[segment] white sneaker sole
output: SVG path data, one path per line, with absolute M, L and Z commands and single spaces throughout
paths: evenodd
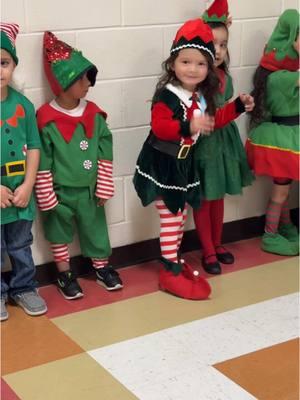
M 26 314 L 30 315 L 31 316 L 37 316 L 45 314 L 48 310 L 46 306 L 45 309 L 38 311 L 32 311 L 28 309 L 23 305 L 17 302 L 15 303 L 24 310 Z
M 118 284 L 115 286 L 111 288 L 107 287 L 104 282 L 99 279 L 97 279 L 96 282 L 107 290 L 110 291 L 118 290 L 123 288 L 123 285 L 122 284 Z
M 69 300 L 73 300 L 81 298 L 85 295 L 84 294 L 79 292 L 76 296 L 69 296 L 65 295 L 61 289 L 59 287 L 58 290 L 65 299 Z

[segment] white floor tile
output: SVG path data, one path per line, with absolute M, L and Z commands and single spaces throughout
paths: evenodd
M 246 400 L 255 399 L 233 382 L 214 369 L 211 365 L 295 338 L 299 334 L 298 315 L 299 300 L 297 292 L 295 293 L 220 314 L 112 345 L 88 352 L 92 357 L 141 400 Z

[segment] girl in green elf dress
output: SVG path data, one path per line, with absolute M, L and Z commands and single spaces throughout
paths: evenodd
M 286 10 L 281 16 L 270 38 L 254 77 L 254 95 L 256 105 L 251 118 L 252 128 L 246 146 L 249 161 L 256 174 L 269 176 L 273 182 L 272 191 L 266 213 L 265 232 L 262 239 L 262 249 L 267 252 L 283 255 L 296 255 L 299 250 L 299 239 L 296 227 L 291 223 L 288 202 L 290 187 L 293 180 L 299 181 L 299 76 L 298 72 L 299 64 L 299 14 L 297 10 Z
M 212 29 L 216 54 L 215 64 L 220 82 L 219 92 L 216 99 L 218 107 L 227 109 L 223 123 L 220 127 L 216 125 L 213 133 L 208 136 L 200 137 L 195 148 L 195 169 L 198 171 L 203 189 L 204 200 L 200 209 L 195 209 L 193 214 L 196 230 L 203 249 L 202 265 L 206 272 L 213 274 L 221 274 L 221 263 L 231 265 L 234 261 L 234 257 L 226 248 L 221 245 L 224 211 L 224 198 L 226 194 L 234 195 L 242 193 L 243 187 L 252 184 L 253 176 L 248 165 L 247 159 L 237 126 L 233 120 L 242 113 L 253 109 L 254 105 L 252 96 L 242 94 L 231 103 L 227 104 L 233 94 L 232 79 L 228 72 L 228 27 L 231 22 L 228 16 L 228 7 L 227 0 L 216 0 L 202 17 Z

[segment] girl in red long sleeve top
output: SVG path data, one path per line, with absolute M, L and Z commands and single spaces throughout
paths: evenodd
M 188 265 L 178 258 L 178 250 L 181 242 L 188 204 L 195 208 L 200 207 L 201 193 L 201 186 L 199 176 L 195 171 L 193 163 L 193 147 L 200 134 L 208 134 L 213 130 L 215 110 L 214 96 L 218 88 L 218 78 L 213 68 L 214 54 L 213 39 L 211 30 L 201 19 L 187 21 L 178 31 L 171 49 L 171 55 L 163 64 L 165 72 L 158 82 L 152 103 L 151 124 L 151 130 L 138 157 L 134 179 L 135 188 L 144 206 L 154 202 L 159 213 L 161 229 L 160 240 L 163 267 L 160 272 L 159 279 L 160 288 L 183 298 L 198 299 L 206 299 L 210 293 L 210 287 L 206 280 L 195 275 Z

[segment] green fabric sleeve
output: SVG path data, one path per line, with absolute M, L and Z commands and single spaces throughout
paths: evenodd
M 112 161 L 113 159 L 113 143 L 112 134 L 108 127 L 106 122 L 103 117 L 99 114 L 97 114 L 96 125 L 97 123 L 97 131 L 99 132 L 98 153 L 98 160 L 105 160 Z
M 25 106 L 26 118 L 26 138 L 27 146 L 28 150 L 33 149 L 39 149 L 41 148 L 40 137 L 38 129 L 37 124 L 34 107 L 33 106 L 30 102 L 26 102 Z
M 42 129 L 40 134 L 41 144 L 41 149 L 40 160 L 39 171 L 52 170 L 53 160 L 53 145 L 51 139 L 50 133 L 47 128 L 47 125 L 46 127 Z

